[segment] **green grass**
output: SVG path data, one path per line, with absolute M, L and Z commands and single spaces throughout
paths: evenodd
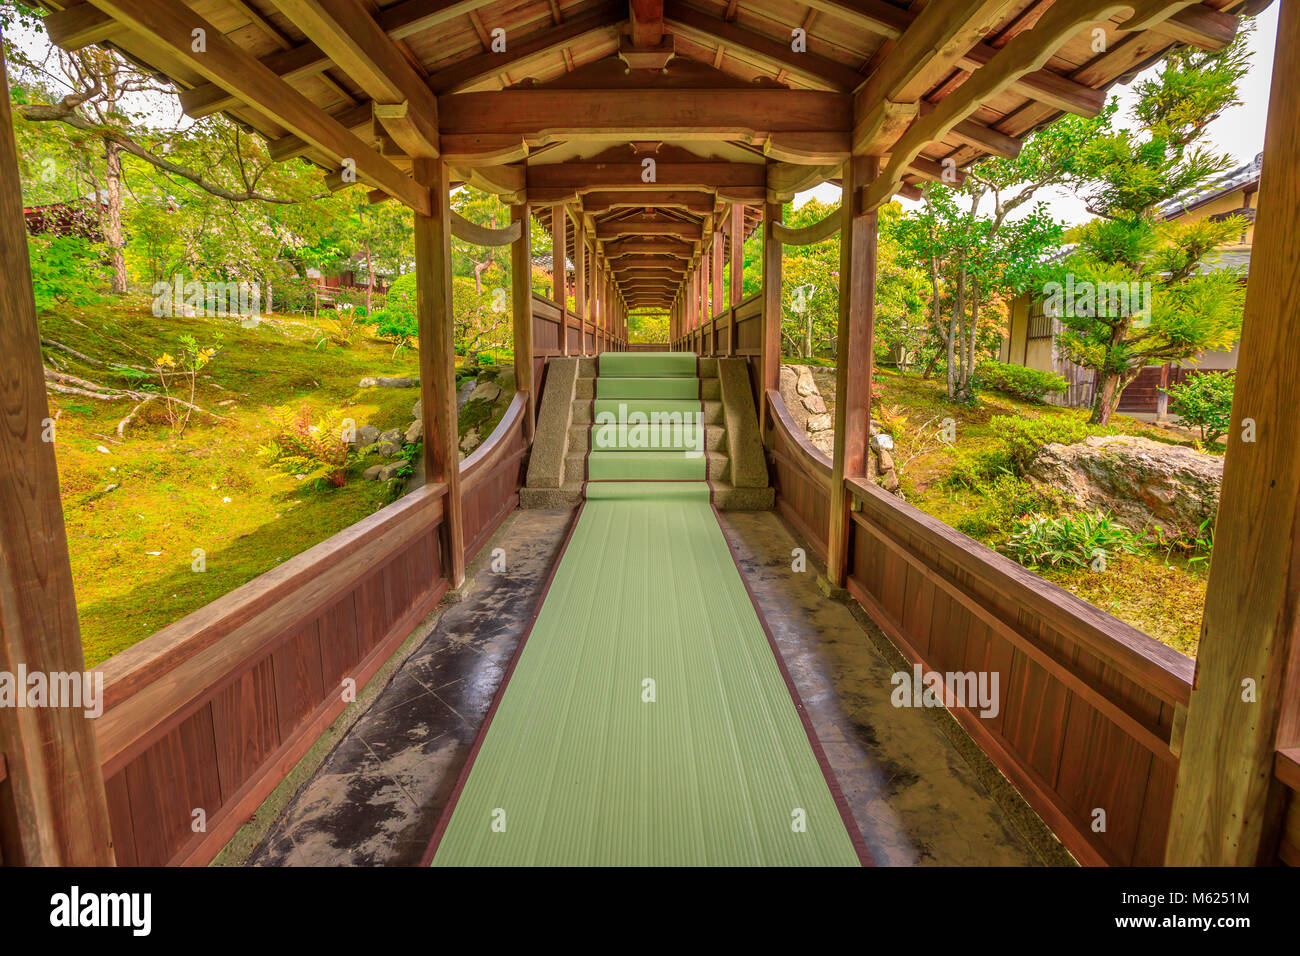
M 1038 405 L 986 391 L 972 407 L 948 402 L 942 380 L 923 380 L 919 374 L 880 369 L 874 378 L 880 394 L 876 416 L 902 428 L 894 452 L 903 491 L 909 503 L 996 550 L 1004 545 L 1017 517 L 1031 511 L 1059 513 L 1064 506 L 1022 480 L 990 471 L 1005 446 L 1001 438 L 1007 416 L 1027 418 L 1073 418 L 1086 422 L 1087 411 Z M 1081 569 L 1047 569 L 1039 571 L 1045 578 L 1179 651 L 1195 657 L 1206 585 L 1206 562 L 1188 564 L 1187 555 L 1154 549 L 1141 554 L 1111 554 L 1104 572 Z M 1171 444 L 1193 445 L 1185 436 L 1117 414 L 1108 429 L 1109 433 L 1138 435 Z M 830 412 L 834 405 L 834 372 L 814 370 L 814 377 Z M 950 445 L 937 441 L 934 434 L 947 417 L 955 421 L 957 441 Z
M 273 435 L 277 421 L 305 407 L 314 415 L 340 408 L 359 425 L 407 428 L 418 389 L 359 389 L 362 376 L 417 376 L 418 353 L 366 338 L 363 328 L 341 347 L 342 329 L 324 317 L 280 316 L 247 330 L 234 320 L 180 317 L 159 319 L 136 305 L 110 305 L 45 314 L 40 317 L 41 335 L 103 361 L 147 366 L 163 352 L 177 353 L 179 336 L 191 333 L 200 346 L 217 346 L 221 351 L 199 376 L 195 403 L 227 418 L 223 422 L 195 415 L 183 436 L 177 438 L 157 401 L 147 406 L 119 439 L 114 430 L 135 404 L 50 394 L 51 414 L 58 415 L 56 454 L 86 661 L 92 666 L 352 524 L 392 500 L 388 486 L 359 477 L 365 466 L 383 460 L 374 455 L 355 464 L 345 487 L 318 491 L 271 467 L 256 451 Z M 60 362 L 60 370 L 107 385 L 133 385 L 129 378 L 47 348 L 47 360 Z M 206 573 L 191 570 L 196 547 L 206 552 Z

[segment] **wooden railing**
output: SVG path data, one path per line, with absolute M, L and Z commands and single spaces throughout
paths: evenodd
M 832 460 L 813 445 L 795 421 L 778 392 L 768 391 L 767 400 L 773 413 L 771 433 L 766 442 L 772 457 L 771 477 L 776 494 L 776 508 L 801 534 L 822 561 L 826 558 L 830 499 L 829 491 L 832 474 Z
M 998 674 L 998 713 L 981 718 L 978 705 L 952 707 L 953 714 L 1081 863 L 1153 866 L 1162 863 L 1186 710 L 1194 669 L 1194 662 L 867 482 L 850 479 L 846 484 L 856 500 L 850 531 L 848 588 L 905 657 L 928 672 Z M 830 494 L 830 460 L 803 437 L 777 392 L 767 392 L 778 507 L 815 550 L 824 550 Z
M 1300 866 L 1300 748 L 1278 750 L 1275 756 L 1274 769 L 1275 778 L 1287 789 L 1286 799 L 1287 804 L 1283 819 L 1283 831 L 1280 835 L 1278 851 L 1278 860 L 1289 866 Z
M 524 459 L 528 449 L 525 421 L 528 409 L 528 396 L 517 391 L 511 405 L 489 438 L 461 463 L 460 469 L 466 562 L 470 561 L 518 503 L 518 491 L 524 478 Z
M 627 346 L 620 336 L 615 336 L 597 328 L 594 324 L 541 295 L 533 293 L 534 341 L 534 354 L 538 367 L 533 381 L 540 381 L 540 368 L 548 357 L 563 355 L 580 355 L 584 353 L 583 341 L 586 345 L 585 353 L 591 356 L 598 348 L 605 351 L 621 351 Z M 562 345 L 567 335 L 567 349 Z
M 762 307 L 761 294 L 756 293 L 719 313 L 704 324 L 681 335 L 671 343 L 675 351 L 692 351 L 703 356 L 736 356 L 756 360 L 760 354 L 762 333 L 761 322 Z
M 100 668 L 105 678 L 105 713 L 95 723 L 117 858 L 120 865 L 204 864 L 209 862 L 447 591 L 441 537 L 445 485 L 421 488 L 106 661 Z M 488 440 L 460 464 L 466 555 L 472 558 L 515 506 L 524 469 L 526 396 L 519 392 Z

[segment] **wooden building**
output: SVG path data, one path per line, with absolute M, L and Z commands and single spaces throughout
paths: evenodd
M 1083 864 L 1253 864 L 1300 859 L 1300 649 L 1296 636 L 1300 438 L 1288 417 L 1300 401 L 1300 375 L 1288 371 L 1300 330 L 1300 196 L 1290 155 L 1300 136 L 1300 6 L 1282 5 L 1265 156 L 1270 202 L 1258 215 L 1234 420 L 1255 419 L 1255 443 L 1231 435 L 1199 656 L 1195 663 L 886 494 L 866 478 L 877 207 L 983 155 L 1015 155 L 1025 134 L 1065 112 L 1097 113 L 1111 84 L 1141 71 L 1177 42 L 1219 48 L 1261 3 L 1232 0 L 796 0 L 383 0 L 43 0 L 49 36 L 67 49 L 104 42 L 176 85 L 191 116 L 223 112 L 266 137 L 276 158 L 308 156 L 339 186 L 352 169 L 377 201 L 401 202 L 414 216 L 427 483 L 414 493 L 104 663 L 107 710 L 97 721 L 63 709 L 0 710 L 0 849 L 7 864 L 206 863 L 343 708 L 333 685 L 342 672 L 368 680 L 447 590 L 461 586 L 466 562 L 516 503 L 548 357 L 622 350 L 630 310 L 670 309 L 673 348 L 748 361 L 779 508 L 825 562 L 827 591 L 858 601 L 906 657 L 938 672 L 992 666 L 1006 676 L 1002 710 L 994 722 L 958 706 L 953 716 Z M 0 408 L 0 668 L 80 672 L 82 657 L 53 448 L 40 438 L 47 410 L 7 96 L 0 97 Z M 458 466 L 449 248 L 451 237 L 512 248 L 516 400 L 481 450 Z M 778 393 L 781 247 L 839 235 L 842 248 L 835 459 L 829 460 L 798 435 Z M 577 309 L 528 293 L 530 211 L 553 231 L 557 276 L 574 263 Z M 510 227 L 487 231 L 452 214 L 448 191 L 461 181 L 498 193 L 515 210 Z M 843 186 L 841 211 L 815 226 L 793 231 L 780 222 L 782 201 L 828 179 Z M 762 293 L 740 299 L 740 237 L 759 218 L 764 241 Z M 194 806 L 209 807 L 205 833 L 190 828 Z M 1098 833 L 1091 811 L 1110 806 L 1110 825 Z

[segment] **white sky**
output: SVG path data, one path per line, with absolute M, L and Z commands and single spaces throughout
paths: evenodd
M 1249 162 L 1262 150 L 1269 95 L 1278 13 L 1282 0 L 1275 0 L 1256 20 L 1249 44 L 1253 54 L 1250 70 L 1239 84 L 1241 105 L 1227 111 L 1209 127 L 1207 143 L 1217 151 L 1230 154 L 1237 165 Z M 1048 187 L 1038 193 L 1052 215 L 1070 227 L 1091 218 L 1080 200 L 1066 190 Z M 1129 111 L 1135 98 L 1132 87 L 1116 85 L 1111 92 L 1120 102 L 1116 120 L 1119 125 L 1130 124 Z M 797 205 L 814 196 L 831 205 L 839 202 L 840 188 L 829 184 L 823 184 L 796 197 Z M 900 197 L 900 203 L 909 208 L 918 204 Z M 1142 76 L 1154 74 L 1155 68 Z

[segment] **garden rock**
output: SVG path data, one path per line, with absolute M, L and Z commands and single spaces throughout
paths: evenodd
M 365 388 L 418 388 L 420 383 L 418 378 L 400 377 L 396 378 L 376 377 L 367 377 L 360 380 L 360 387 Z
M 469 396 L 467 403 L 474 401 L 482 401 L 490 403 L 495 403 L 501 396 L 501 387 L 494 382 L 490 381 L 484 381 L 477 386 Z
M 382 433 L 379 437 L 378 451 L 386 457 L 394 457 L 401 452 L 403 443 L 403 434 L 400 429 L 394 428 Z
M 379 440 L 380 432 L 378 428 L 372 425 L 365 425 L 357 430 L 353 444 L 360 447 L 365 447 L 374 444 Z
M 1203 522 L 1217 513 L 1224 459 L 1181 446 L 1174 446 L 1135 436 L 1093 436 L 1080 443 L 1067 445 L 1056 443 L 1045 445 L 1027 467 L 1026 476 L 1035 483 L 1064 491 L 1079 508 L 1109 511 L 1117 520 L 1136 532 L 1154 525 L 1168 538 L 1195 539 Z
M 413 444 L 423 439 L 423 421 L 418 419 L 407 428 L 404 438 L 406 444 Z

